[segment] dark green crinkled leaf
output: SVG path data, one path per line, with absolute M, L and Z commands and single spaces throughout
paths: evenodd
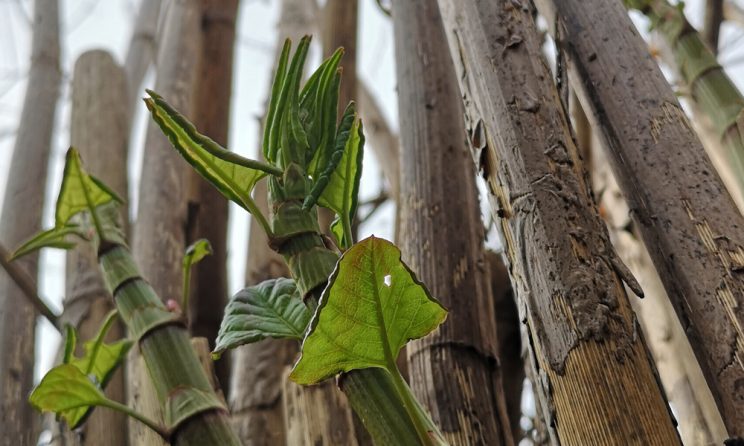
M 371 237 L 353 246 L 342 255 L 327 287 L 324 291 L 309 330 L 303 342 L 301 357 L 292 371 L 291 378 L 301 384 L 313 384 L 339 373 L 361 368 L 380 367 L 396 374 L 395 361 L 401 348 L 410 340 L 423 337 L 444 321 L 447 312 L 428 292 L 401 260 L 398 248 L 387 240 Z
M 330 175 L 328 184 L 324 189 L 318 201 L 320 205 L 329 208 L 337 214 L 337 218 L 331 225 L 331 229 L 339 244 L 342 249 L 347 249 L 354 241 L 348 240 L 344 234 L 344 227 L 351 228 L 351 223 L 357 208 L 359 188 L 362 172 L 362 168 L 364 137 L 361 120 L 357 118 L 353 123 L 340 160 L 332 174 Z
M 255 206 L 250 194 L 255 185 L 266 173 L 263 169 L 269 169 L 271 166 L 263 166 L 259 162 L 243 158 L 223 148 L 210 138 L 199 133 L 191 122 L 179 113 L 162 98 L 154 92 L 147 90 L 150 97 L 144 100 L 153 118 L 170 140 L 174 147 L 194 168 L 201 175 L 211 183 L 226 197 L 249 211 Z M 254 167 L 247 167 L 239 163 L 250 164 Z
M 232 297 L 225 310 L 225 316 L 222 322 L 213 355 L 217 356 L 224 351 L 241 345 L 258 341 L 268 337 L 275 338 L 287 338 L 302 339 L 303 335 L 311 317 L 310 312 L 300 298 L 293 280 L 284 278 L 266 280 L 258 285 L 246 288 Z

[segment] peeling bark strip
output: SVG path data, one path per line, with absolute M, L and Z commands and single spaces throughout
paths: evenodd
M 41 229 L 42 210 L 56 106 L 60 85 L 59 9 L 57 0 L 35 0 L 31 55 L 27 86 L 5 191 L 0 229 L 0 241 L 10 248 L 17 246 Z M 35 435 L 38 430 L 37 415 L 26 399 L 33 385 L 35 309 L 3 269 L 0 273 L 0 443 L 11 446 L 35 444 Z M 36 278 L 38 254 L 33 254 L 17 262 L 31 277 Z
M 469 159 L 464 124 L 461 119 L 452 119 L 463 114 L 454 67 L 447 51 L 447 42 L 436 0 L 425 0 L 416 2 L 393 2 L 393 8 L 402 146 L 401 159 L 401 237 L 404 259 L 431 291 L 450 311 L 447 323 L 426 338 L 413 341 L 408 345 L 409 373 L 413 392 L 429 411 L 447 439 L 452 445 L 512 445 L 513 441 L 507 415 L 498 361 L 494 305 L 484 258 L 483 235 L 472 163 Z M 457 196 L 458 203 L 447 202 Z
M 633 287 L 637 285 L 615 254 L 581 174 L 576 151 L 550 72 L 541 55 L 537 31 L 528 9 L 515 0 L 460 2 L 439 0 L 451 51 L 458 71 L 475 160 L 488 183 L 493 214 L 501 217 L 501 228 L 513 284 L 528 331 L 537 376 L 536 391 L 554 438 L 564 444 L 627 444 L 629 440 L 642 445 L 679 444 L 679 439 L 621 281 Z
M 595 0 L 590 8 L 581 0 L 555 0 L 546 4 L 546 16 L 556 18 L 565 42 L 565 50 L 580 98 L 594 127 L 598 129 L 609 152 L 610 162 L 631 208 L 631 212 L 708 381 L 730 435 L 744 436 L 744 329 L 744 279 L 741 272 L 744 267 L 744 217 L 739 213 L 712 166 L 680 107 L 675 96 L 620 3 L 613 0 Z

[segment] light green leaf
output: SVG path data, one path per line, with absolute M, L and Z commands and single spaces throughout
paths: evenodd
M 292 338 L 301 340 L 311 317 L 310 312 L 300 298 L 293 280 L 284 278 L 266 280 L 258 285 L 246 288 L 235 295 L 226 306 L 225 315 L 220 328 L 213 355 L 218 357 L 223 351 L 245 344 L 259 341 L 268 337 L 275 338 Z
M 98 351 L 95 350 L 95 342 L 91 341 L 84 343 L 85 354 L 83 358 L 76 358 L 69 362 L 84 371 L 89 370 L 88 374 L 94 377 L 99 384 L 104 388 L 108 383 L 113 373 L 116 369 L 125 359 L 128 352 L 134 343 L 128 339 L 124 339 L 111 343 L 103 343 L 98 347 Z
M 172 107 L 161 97 L 153 91 L 147 90 L 151 98 L 146 98 L 145 102 L 155 121 L 170 140 L 174 147 L 196 171 L 211 183 L 227 198 L 233 201 L 255 215 L 260 215 L 250 194 L 256 183 L 267 173 L 281 175 L 281 170 L 272 166 L 256 161 L 247 159 L 223 148 L 210 138 L 199 133 L 193 125 Z
M 75 247 L 75 242 L 71 241 L 69 236 L 73 235 L 83 239 L 90 238 L 81 227 L 75 224 L 65 224 L 63 226 L 40 232 L 24 243 L 12 254 L 10 260 L 14 260 L 18 258 L 42 248 L 55 248 L 68 250 Z
M 292 379 L 301 384 L 314 384 L 338 373 L 362 368 L 381 367 L 398 376 L 395 361 L 401 348 L 410 340 L 425 336 L 445 320 L 447 312 L 428 292 L 401 260 L 398 248 L 386 240 L 370 237 L 353 246 L 343 254 L 323 294 L 302 347 L 302 353 L 291 374 Z
M 337 214 L 337 218 L 331 225 L 331 229 L 339 244 L 342 249 L 348 249 L 353 242 L 352 237 L 351 223 L 357 209 L 359 188 L 362 172 L 362 167 L 364 138 L 361 120 L 356 118 L 353 123 L 340 160 L 318 200 L 319 204 L 332 210 Z M 342 137 L 341 131 L 338 136 Z
M 84 211 L 92 211 L 97 207 L 112 201 L 122 204 L 123 200 L 104 184 L 84 171 L 81 164 L 79 153 L 74 148 L 70 148 L 67 153 L 61 188 L 56 204 L 55 227 L 60 228 L 66 225 L 74 215 Z
M 30 403 L 40 411 L 53 412 L 64 418 L 71 429 L 78 427 L 84 420 L 88 413 L 91 406 L 105 405 L 107 399 L 99 389 L 75 364 L 62 364 L 50 370 L 33 391 L 29 398 Z
M 121 340 L 111 344 L 104 343 L 103 339 L 115 320 L 118 313 L 114 310 L 108 314 L 95 338 L 84 344 L 85 355 L 80 358 L 73 356 L 77 341 L 77 332 L 70 324 L 66 326 L 66 334 L 63 364 L 68 364 L 74 366 L 97 388 L 104 389 L 116 368 L 123 362 L 133 343 L 129 340 Z M 65 411 L 62 415 L 71 426 L 79 424 L 88 414 L 91 409 L 90 404 Z
M 16 250 L 12 257 L 14 259 L 44 247 L 50 247 L 64 249 L 71 249 L 76 244 L 68 239 L 71 234 L 86 240 L 91 240 L 94 235 L 90 230 L 94 228 L 101 237 L 106 237 L 107 233 L 99 217 L 99 210 L 107 204 L 114 204 L 123 202 L 114 192 L 96 178 L 86 173 L 83 169 L 79 154 L 72 146 L 67 152 L 61 188 L 56 204 L 55 227 L 37 234 Z M 87 212 L 93 223 L 92 228 L 86 224 L 87 220 L 80 213 Z M 74 217 L 78 217 L 77 221 L 71 222 Z
M 65 363 L 70 363 L 78 366 L 83 373 L 94 378 L 97 384 L 104 388 L 108 382 L 111 375 L 124 359 L 132 345 L 132 341 L 125 339 L 110 344 L 104 343 L 104 338 L 118 317 L 118 310 L 112 310 L 106 316 L 96 336 L 91 340 L 84 344 L 85 355 L 81 358 L 76 358 L 67 354 L 69 339 L 67 340 L 65 350 Z M 74 343 L 77 336 L 73 327 L 70 332 Z

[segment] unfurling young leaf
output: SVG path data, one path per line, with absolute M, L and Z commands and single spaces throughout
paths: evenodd
M 182 288 L 183 292 L 182 299 L 182 310 L 185 318 L 188 320 L 188 302 L 190 290 L 190 275 L 191 267 L 208 255 L 214 254 L 210 242 L 206 239 L 200 239 L 187 247 L 182 262 L 182 270 L 183 284 Z
M 218 357 L 224 351 L 244 344 L 256 342 L 269 337 L 274 338 L 288 338 L 301 340 L 311 317 L 311 313 L 302 301 L 293 280 L 284 278 L 266 280 L 258 285 L 246 288 L 232 297 L 225 310 L 225 315 L 220 328 L 213 356 Z
M 328 185 L 332 174 L 336 169 L 344 153 L 349 136 L 356 118 L 354 103 L 350 102 L 345 111 L 339 126 L 335 140 L 334 149 L 326 163 L 323 170 L 314 175 L 315 180 L 312 188 L 310 192 L 303 202 L 303 209 L 307 210 L 314 206 L 322 193 Z
M 324 189 L 318 201 L 320 205 L 329 208 L 336 213 L 337 217 L 331 225 L 331 230 L 338 242 L 342 250 L 347 249 L 353 244 L 351 224 L 357 208 L 359 188 L 362 172 L 364 138 L 361 120 L 355 117 L 338 164 L 330 175 L 328 184 Z M 338 137 L 343 140 L 343 128 L 339 128 Z
M 150 90 L 146 90 L 151 97 L 144 100 L 153 118 L 167 136 L 174 147 L 193 168 L 220 191 L 226 198 L 238 204 L 256 217 L 266 231 L 270 234 L 265 218 L 258 209 L 250 194 L 257 182 L 267 174 L 281 175 L 282 171 L 276 167 L 257 161 L 244 158 L 222 147 L 210 138 L 199 133 L 193 124 L 172 107 L 160 96 Z
M 303 73 L 304 64 L 310 44 L 311 36 L 304 36 L 300 41 L 290 62 L 288 70 L 282 79 L 281 89 L 276 93 L 272 88 L 272 97 L 270 101 L 270 113 L 273 107 L 274 112 L 271 117 L 271 121 L 267 123 L 269 130 L 268 147 L 264 149 L 268 154 L 267 159 L 276 164 L 285 168 L 292 162 L 302 165 L 305 155 L 297 150 L 307 150 L 307 136 L 299 118 L 298 92 Z M 289 40 L 286 40 L 284 49 L 288 50 Z M 283 51 L 282 57 L 286 56 Z
M 303 343 L 301 356 L 292 371 L 291 378 L 301 384 L 314 384 L 339 373 L 362 368 L 377 367 L 384 368 L 394 375 L 398 374 L 395 364 L 399 351 L 409 340 L 423 337 L 444 321 L 447 311 L 428 292 L 401 260 L 398 248 L 386 240 L 370 237 L 353 246 L 342 255 L 327 287 L 322 294 L 319 305 Z

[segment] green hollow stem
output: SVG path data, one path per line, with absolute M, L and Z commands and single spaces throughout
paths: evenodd
M 441 438 L 441 434 L 420 405 L 416 401 L 402 377 L 398 373 L 398 381 L 386 370 L 379 367 L 349 371 L 339 377 L 339 387 L 346 396 L 352 408 L 359 417 L 376 444 L 408 446 L 419 444 L 446 444 L 429 442 L 432 436 Z M 310 210 L 302 210 L 303 194 L 299 193 L 293 197 L 276 200 L 281 193 L 278 185 L 270 183 L 269 203 L 277 210 L 272 216 L 272 225 L 288 234 L 277 250 L 284 258 L 309 308 L 315 309 L 338 258 L 338 254 L 326 247 L 317 223 L 317 209 L 314 205 Z M 285 175 L 284 191 L 293 189 L 292 175 Z
M 248 196 L 245 203 L 249 212 L 256 220 L 261 226 L 267 236 L 271 237 L 272 231 L 271 227 L 268 221 L 256 204 L 254 200 L 249 196 Z
M 276 176 L 280 176 L 284 173 L 280 168 L 270 164 L 255 160 L 243 157 L 236 153 L 225 149 L 216 144 L 202 143 L 201 146 L 208 152 L 218 158 L 241 166 L 262 171 L 268 174 Z
M 200 446 L 205 444 L 240 445 L 239 440 L 230 427 L 227 410 L 214 392 L 196 354 L 191 345 L 189 334 L 179 314 L 168 311 L 153 289 L 141 276 L 128 248 L 121 244 L 109 242 L 98 248 L 100 265 L 107 286 L 112 293 L 116 307 L 132 338 L 138 340 L 140 350 L 165 416 L 165 423 L 169 441 L 174 445 Z
M 416 410 L 417 403 L 407 384 L 401 375 L 394 361 L 388 365 L 397 393 L 401 397 L 407 413 L 411 420 L 418 434 L 419 439 L 422 444 L 426 446 L 436 446 L 436 444 L 430 436 L 426 421 L 422 419 L 422 412 Z
M 188 326 L 189 320 L 189 307 L 190 285 L 190 279 L 191 267 L 183 268 L 182 290 L 181 309 L 184 320 Z
M 137 420 L 155 432 L 165 440 L 168 441 L 168 432 L 160 425 L 155 421 L 136 411 L 127 406 L 112 400 L 106 399 L 101 401 L 100 405 L 122 413 Z

